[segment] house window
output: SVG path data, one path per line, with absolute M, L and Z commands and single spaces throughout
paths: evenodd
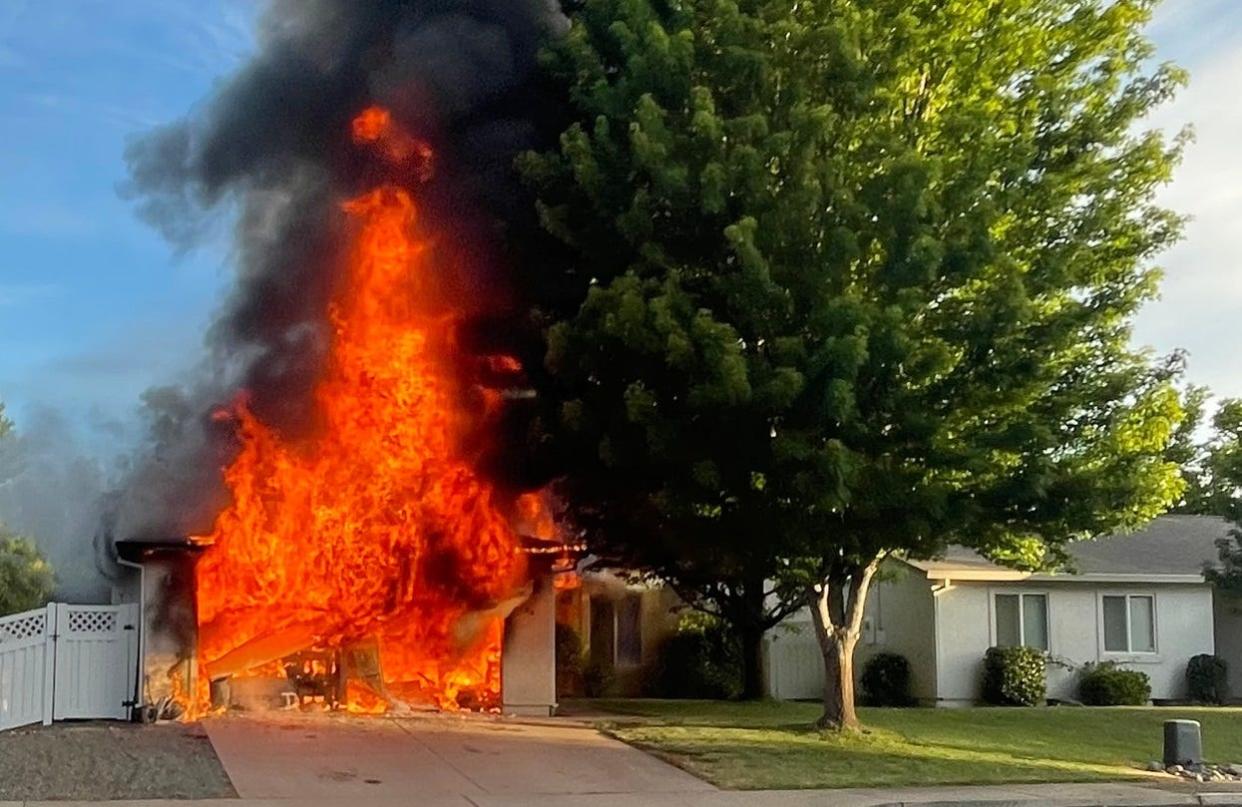
M 1106 595 L 1101 597 L 1103 626 L 1104 648 L 1105 652 L 1130 653 L 1156 653 L 1154 597 L 1150 595 Z
M 595 596 L 590 598 L 590 634 L 589 639 L 590 657 L 593 661 L 609 663 L 618 667 L 632 667 L 642 664 L 642 594 L 631 593 L 616 601 L 604 596 Z
M 615 645 L 615 609 L 612 601 L 606 597 L 592 596 L 590 600 L 590 619 L 589 652 L 591 660 L 597 663 L 614 663 Z
M 1049 650 L 1049 642 L 1047 596 L 1043 594 L 995 594 L 996 644 L 1001 647 L 1012 646 L 1026 646 L 1045 651 Z
M 642 660 L 641 606 L 642 598 L 640 594 L 630 594 L 618 603 L 616 622 L 616 665 L 621 666 L 636 666 L 641 664 Z

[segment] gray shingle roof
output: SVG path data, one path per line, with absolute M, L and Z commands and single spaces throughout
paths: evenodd
M 1077 572 L 1085 574 L 1164 575 L 1201 575 L 1205 564 L 1218 562 L 1217 539 L 1229 536 L 1232 526 L 1227 520 L 1218 517 L 1186 515 L 1167 515 L 1155 519 L 1142 529 L 1133 533 L 1116 535 L 1075 544 L 1069 549 Z M 966 547 L 952 546 L 939 561 L 914 563 L 921 568 L 945 570 L 952 569 L 974 570 L 1001 569 Z
M 1171 515 L 1157 518 L 1141 530 L 1131 534 L 1113 536 L 1077 544 L 1070 550 L 1081 573 L 1186 574 L 1202 573 L 1205 564 L 1215 564 L 1219 557 L 1215 541 L 1229 535 L 1232 528 L 1231 523 L 1219 517 L 1184 515 Z

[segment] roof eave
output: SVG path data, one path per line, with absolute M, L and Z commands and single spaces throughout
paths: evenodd
M 1206 584 L 1203 574 L 1111 573 L 1056 574 L 1035 573 L 1009 569 L 980 569 L 976 567 L 948 567 L 939 565 L 932 567 L 915 562 L 906 561 L 910 565 L 924 573 L 928 580 L 940 581 L 949 580 L 964 582 L 1071 582 L 1094 583 L 1152 583 L 1175 584 Z

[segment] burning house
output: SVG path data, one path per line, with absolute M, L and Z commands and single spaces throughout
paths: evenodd
M 548 713 L 555 705 L 553 565 L 572 554 L 555 528 L 539 481 L 509 472 L 498 438 L 523 402 L 524 360 L 502 330 L 473 327 L 514 305 L 503 231 L 495 226 L 515 197 L 512 159 L 541 138 L 540 104 L 532 100 L 537 45 L 564 22 L 545 0 L 282 1 L 271 4 L 256 56 L 199 114 L 138 141 L 129 154 L 139 209 L 171 235 L 185 235 L 211 209 L 236 210 L 238 285 L 208 337 L 210 361 L 121 497 L 109 531 L 126 574 L 117 591 L 144 604 L 144 701 L 200 710 L 226 705 L 320 705 L 365 712 L 412 708 L 487 709 Z

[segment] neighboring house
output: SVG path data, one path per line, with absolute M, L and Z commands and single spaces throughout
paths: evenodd
M 579 635 L 588 662 L 604 666 L 612 671 L 610 694 L 629 696 L 648 694 L 650 682 L 657 673 L 662 643 L 674 632 L 685 607 L 671 589 L 663 586 L 629 582 L 608 571 L 582 573 L 579 586 L 557 591 L 557 623 L 571 627 Z
M 1075 700 L 1077 670 L 1087 663 L 1112 661 L 1149 674 L 1154 702 L 1186 698 L 1185 672 L 1188 660 L 1198 653 L 1218 653 L 1229 662 L 1232 692 L 1242 694 L 1242 608 L 1212 589 L 1202 576 L 1205 564 L 1218 562 L 1216 540 L 1229 535 L 1230 525 L 1221 518 L 1165 515 L 1138 532 L 1076 544 L 1071 548 L 1076 573 L 1032 574 L 1001 567 L 962 547 L 951 548 L 943 559 L 932 561 L 889 560 L 868 599 L 864 628 L 856 659 L 859 674 L 868 658 L 880 652 L 900 653 L 911 662 L 914 694 L 922 703 L 965 706 L 979 700 L 983 657 L 989 646 L 1026 645 L 1049 652 L 1048 697 Z M 823 665 L 805 611 L 768 635 L 769 683 L 773 696 L 787 699 L 820 697 Z

